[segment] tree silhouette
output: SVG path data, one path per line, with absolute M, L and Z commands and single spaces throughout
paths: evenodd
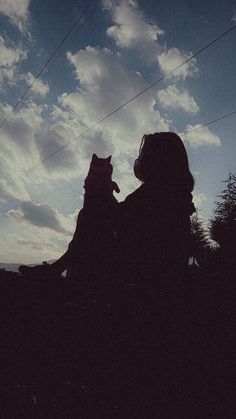
M 216 207 L 212 218 L 210 221 L 210 231 L 212 239 L 218 243 L 220 247 L 219 251 L 220 259 L 220 268 L 231 270 L 231 269 L 235 269 L 236 265 L 236 176 L 229 172 L 229 175 L 226 181 L 223 181 L 226 183 L 226 187 L 219 196 L 220 200 L 215 202 Z
M 207 256 L 210 246 L 209 232 L 204 224 L 204 221 L 199 217 L 198 213 L 195 213 L 191 218 L 191 255 L 193 258 L 193 265 L 196 265 L 196 261 L 200 266 L 204 263 L 204 260 Z

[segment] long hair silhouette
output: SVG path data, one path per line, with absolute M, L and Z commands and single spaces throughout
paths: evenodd
M 188 158 L 183 142 L 178 135 L 172 132 L 157 132 L 153 134 L 147 134 L 142 137 L 142 139 L 139 151 L 139 155 L 135 163 L 134 170 L 136 177 L 144 183 L 151 183 L 153 188 L 156 184 L 157 188 L 163 187 L 171 192 L 175 190 L 178 193 L 191 193 L 193 189 L 194 183 L 193 177 L 189 169 Z

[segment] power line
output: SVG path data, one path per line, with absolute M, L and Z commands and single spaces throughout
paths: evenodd
M 193 132 L 208 126 L 213 124 L 228 117 L 233 115 L 236 114 L 236 110 L 234 110 L 230 112 L 209 122 L 205 124 L 203 124 L 199 126 L 194 128 L 186 133 L 182 134 L 181 137 L 187 136 L 188 135 Z
M 49 57 L 46 62 L 38 73 L 35 77 L 33 81 L 28 87 L 17 102 L 16 103 L 1 123 L 0 126 L 0 130 L 7 121 L 11 115 L 15 110 L 33 86 L 42 73 L 49 64 L 53 59 L 61 47 L 79 23 L 82 18 L 93 2 L 95 0 L 90 0 L 87 5 L 83 10 L 82 12 L 73 24 L 62 40 L 60 42 L 53 52 Z
M 91 25 L 91 21 L 94 17 L 94 16 L 98 9 L 101 3 L 99 0 L 96 5 L 94 9 L 93 8 L 91 14 L 87 13 L 86 14 L 84 17 L 83 22 L 84 26 L 89 20 Z M 79 26 L 77 30 L 74 30 L 70 37 L 63 45 L 63 49 L 61 48 L 60 54 L 64 53 L 63 52 L 63 50 L 67 49 L 67 48 L 72 41 L 82 28 L 82 26 Z M 56 62 L 54 59 L 54 61 L 50 63 L 50 71 L 55 64 Z M 48 70 L 47 73 L 48 75 Z
M 111 116 L 136 99 L 156 85 L 175 72 L 194 58 L 200 54 L 219 40 L 235 29 L 236 25 L 234 25 L 197 51 L 197 52 L 193 54 L 187 59 L 183 62 L 154 82 L 149 85 L 141 91 L 113 110 L 108 114 L 104 117 L 89 127 L 84 131 L 73 139 L 57 149 L 52 153 L 41 160 L 40 159 L 40 164 L 44 162 L 52 157 L 56 154 L 64 149 L 87 133 L 92 130 Z M 30 170 L 34 170 L 39 165 L 37 165 Z

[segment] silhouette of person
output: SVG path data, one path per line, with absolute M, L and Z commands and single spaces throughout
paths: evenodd
M 190 239 L 190 216 L 196 210 L 191 200 L 194 181 L 189 169 L 187 154 L 183 142 L 177 134 L 170 132 L 161 132 L 143 136 L 138 157 L 135 161 L 134 168 L 134 174 L 143 184 L 119 204 L 117 211 L 117 239 L 119 251 L 119 265 L 124 268 L 124 274 L 132 279 L 150 277 L 155 278 L 161 275 L 181 275 L 188 264 Z
M 185 280 L 185 271 L 188 264 L 190 239 L 190 216 L 196 210 L 191 200 L 194 181 L 189 169 L 187 154 L 183 143 L 179 136 L 171 132 L 161 132 L 143 136 L 138 156 L 134 165 L 134 174 L 142 182 L 141 186 L 128 196 L 117 206 L 115 219 L 117 234 L 115 269 L 114 318 L 114 330 L 117 330 L 116 345 L 114 357 L 117 361 L 116 375 L 119 379 L 119 390 L 124 388 L 122 398 L 128 406 L 134 400 L 141 408 L 149 406 L 173 406 L 178 403 L 179 389 L 185 388 L 182 378 L 187 369 L 181 359 L 187 359 L 191 342 L 185 337 L 192 335 L 188 332 L 193 328 L 192 323 L 188 326 L 189 299 L 185 297 L 190 292 Z

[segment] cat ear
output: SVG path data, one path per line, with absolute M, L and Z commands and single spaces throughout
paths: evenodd
M 94 161 L 98 159 L 98 157 L 94 152 L 92 156 L 92 161 Z
M 110 164 L 112 156 L 111 155 L 106 159 Z

